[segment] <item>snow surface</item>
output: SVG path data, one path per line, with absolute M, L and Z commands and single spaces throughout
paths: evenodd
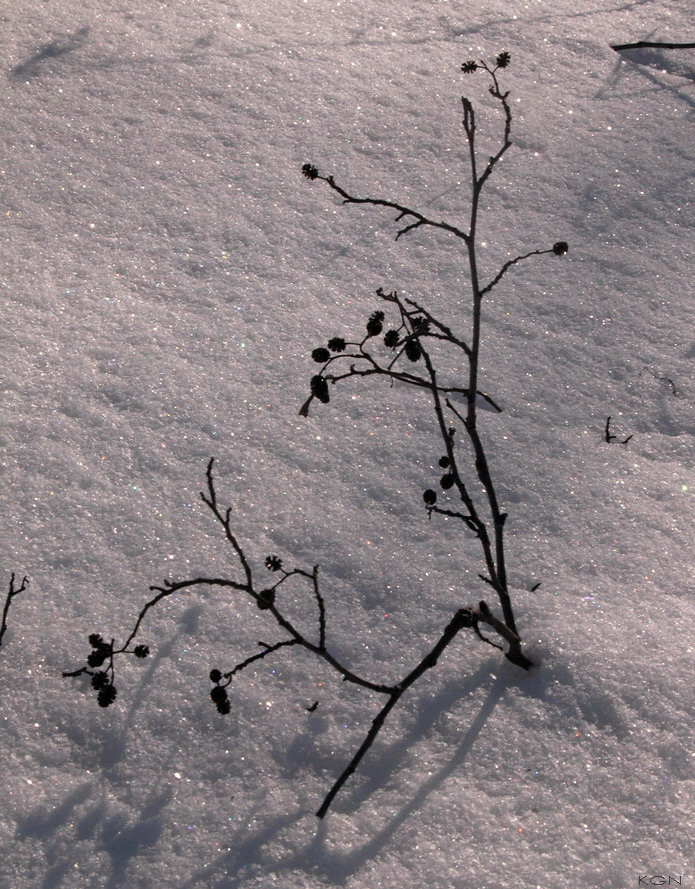
M 0 657 L 0 886 L 4 889 L 221 889 L 266 887 L 591 889 L 636 886 L 640 875 L 669 875 L 693 884 L 692 494 L 695 484 L 693 336 L 693 51 L 639 50 L 617 56 L 608 43 L 642 39 L 693 40 L 691 0 L 488 0 L 334 0 L 82 0 L 6 0 L 0 7 L 4 91 L 0 133 L 3 393 L 1 571 L 30 577 L 30 588 L 13 601 Z M 362 329 L 382 285 L 423 301 L 452 322 L 466 317 L 466 272 L 458 241 L 428 228 L 396 241 L 392 215 L 373 208 L 343 207 L 324 186 L 301 179 L 300 166 L 308 160 L 356 192 L 397 200 L 455 222 L 466 217 L 469 195 L 459 105 L 464 90 L 479 110 L 482 145 L 494 146 L 501 125 L 481 78 L 460 74 L 460 62 L 509 50 L 515 145 L 484 192 L 480 256 L 487 276 L 514 255 L 567 239 L 567 258 L 541 257 L 512 269 L 486 301 L 483 385 L 505 409 L 481 419 L 508 522 L 509 562 L 521 632 L 540 666 L 527 675 L 465 632 L 403 700 L 323 823 L 312 814 L 362 739 L 381 702 L 293 648 L 235 680 L 229 717 L 219 716 L 208 701 L 210 667 L 228 668 L 281 634 L 247 599 L 210 589 L 173 597 L 151 612 L 139 638 L 154 649 L 150 660 L 120 666 L 118 703 L 102 711 L 85 682 L 60 677 L 85 661 L 91 631 L 123 639 L 154 583 L 207 573 L 238 577 L 238 566 L 199 497 L 209 456 L 216 456 L 220 500 L 233 506 L 235 527 L 259 576 L 269 552 L 300 568 L 320 563 L 331 644 L 344 660 L 377 681 L 394 681 L 420 661 L 456 609 L 484 596 L 479 550 L 452 522 L 427 520 L 420 493 L 436 481 L 440 451 L 427 401 L 384 385 L 346 385 L 306 420 L 296 416 L 313 372 L 310 349 Z M 306 591 L 298 585 L 284 594 L 287 610 L 311 628 Z M 617 435 L 634 435 L 627 446 L 602 441 L 608 414 Z

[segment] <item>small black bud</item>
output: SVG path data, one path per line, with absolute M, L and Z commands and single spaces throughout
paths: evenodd
M 326 348 L 320 347 L 313 350 L 311 354 L 314 361 L 318 363 L 323 363 L 329 360 L 330 356 L 330 352 Z
M 442 476 L 440 480 L 440 484 L 443 489 L 447 489 L 451 488 L 454 484 L 455 480 L 453 473 L 447 473 Z
M 560 256 L 565 255 L 568 251 L 568 246 L 567 242 L 559 241 L 553 245 L 552 249 L 555 255 Z
M 257 601 L 258 609 L 265 610 L 269 608 L 274 604 L 275 598 L 275 590 L 271 588 L 269 589 L 263 590 L 258 594 Z
M 450 464 L 450 460 L 448 456 L 442 456 L 439 460 L 438 462 L 440 467 L 445 468 L 447 468 Z
M 265 560 L 265 565 L 268 570 L 275 572 L 282 568 L 282 560 L 278 556 L 274 555 L 268 555 Z
M 423 499 L 426 505 L 430 506 L 435 504 L 437 499 L 437 495 L 435 491 L 431 489 L 428 489 L 423 492 Z
M 338 337 L 334 337 L 328 341 L 328 347 L 331 351 L 336 352 L 341 352 L 345 351 L 346 347 L 346 341 L 342 338 Z
M 302 167 L 302 172 L 303 176 L 311 181 L 315 180 L 319 176 L 318 170 L 315 166 L 309 163 L 305 163 Z
M 228 699 L 220 702 L 216 705 L 218 712 L 222 715 L 226 715 L 230 713 L 231 709 L 231 705 Z
M 319 374 L 312 377 L 310 384 L 312 393 L 317 399 L 323 403 L 329 403 L 330 397 L 326 380 Z
M 490 609 L 485 601 L 480 601 L 478 607 L 481 614 L 486 616 L 490 615 Z
M 149 646 L 142 644 L 141 645 L 137 645 L 134 649 L 135 656 L 142 659 L 146 658 L 149 654 Z
M 88 638 L 90 645 L 94 648 L 98 648 L 104 644 L 103 638 L 100 634 L 91 634 Z
M 384 343 L 387 347 L 392 348 L 396 348 L 399 342 L 399 335 L 398 330 L 392 329 L 385 334 L 384 339 Z
M 219 683 L 222 677 L 222 673 L 218 669 L 214 669 L 210 671 L 209 677 L 211 682 L 215 683 Z
M 417 340 L 411 339 L 405 345 L 405 353 L 409 360 L 415 362 L 419 360 L 422 354 L 422 350 L 420 345 Z
M 511 57 L 510 53 L 505 51 L 501 53 L 497 56 L 496 63 L 497 67 L 501 68 L 505 68 L 510 64 Z
M 461 67 L 462 72 L 466 74 L 474 73 L 479 67 L 476 62 L 471 60 L 472 61 L 467 61 L 462 64 Z

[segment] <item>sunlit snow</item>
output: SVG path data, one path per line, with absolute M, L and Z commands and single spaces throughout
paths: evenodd
M 690 0 L 528 0 L 342 0 L 88 0 L 14 0 L 1 8 L 3 89 L 0 136 L 3 425 L 0 433 L 2 588 L 27 574 L 30 587 L 12 601 L 0 654 L 0 888 L 5 889 L 422 889 L 618 889 L 655 875 L 693 885 L 693 491 L 694 487 L 693 134 L 695 50 L 611 50 L 615 42 L 695 40 Z M 162 579 L 240 575 L 233 553 L 199 497 L 209 457 L 216 458 L 218 494 L 256 571 L 275 553 L 289 566 L 320 566 L 330 642 L 344 661 L 379 683 L 400 679 L 430 649 L 455 610 L 484 596 L 479 548 L 453 522 L 426 516 L 421 492 L 436 482 L 441 447 L 428 401 L 383 383 L 350 381 L 305 419 L 297 416 L 314 370 L 311 349 L 359 330 L 378 305 L 377 287 L 400 290 L 451 320 L 467 317 L 467 270 L 458 241 L 435 229 L 418 229 L 399 239 L 392 212 L 347 205 L 299 172 L 308 161 L 359 193 L 384 196 L 457 223 L 466 218 L 470 196 L 459 98 L 465 92 L 478 110 L 481 156 L 499 146 L 500 120 L 482 79 L 461 75 L 460 64 L 508 50 L 514 145 L 490 181 L 481 204 L 480 260 L 489 278 L 511 257 L 567 240 L 567 257 L 539 257 L 513 268 L 485 301 L 482 386 L 504 409 L 479 415 L 508 523 L 508 559 L 520 630 L 538 667 L 526 674 L 465 633 L 402 701 L 324 822 L 313 813 L 365 735 L 381 703 L 294 648 L 258 662 L 230 686 L 231 714 L 221 717 L 210 703 L 210 668 L 230 669 L 280 632 L 249 600 L 215 588 L 172 596 L 149 614 L 140 634 L 153 654 L 120 667 L 118 702 L 101 710 L 87 682 L 60 676 L 84 663 L 90 632 L 123 638 Z M 287 610 L 311 633 L 316 614 L 299 583 L 282 592 Z M 617 441 L 603 440 L 607 416 Z

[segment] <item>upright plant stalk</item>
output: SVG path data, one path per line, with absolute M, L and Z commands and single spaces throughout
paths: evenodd
M 332 175 L 323 175 L 311 164 L 304 164 L 303 173 L 310 181 L 322 180 L 342 198 L 344 204 L 365 204 L 397 210 L 396 221 L 406 220 L 406 224 L 397 231 L 396 240 L 420 227 L 434 227 L 463 240 L 466 250 L 471 292 L 470 341 L 466 342 L 425 308 L 394 293 L 386 294 L 380 289 L 376 294 L 397 306 L 401 322 L 399 329 L 388 332 L 383 344 L 392 348 L 403 347 L 393 360 L 384 365 L 374 354 L 370 340 L 381 331 L 384 312 L 374 313 L 367 326 L 368 335 L 362 341 L 348 343 L 336 337 L 327 348 L 315 349 L 311 356 L 324 366 L 312 380 L 312 394 L 299 412 L 305 416 L 313 399 L 327 402 L 330 396 L 327 384 L 352 376 L 385 375 L 396 381 L 428 389 L 432 395 L 437 424 L 446 453 L 440 464 L 449 470 L 441 480 L 442 488 L 455 487 L 467 511 L 463 515 L 435 506 L 436 496 L 433 491 L 425 491 L 425 501 L 429 511 L 459 516 L 480 541 L 487 573 L 479 576 L 495 590 L 502 612 L 504 623 L 515 639 L 505 654 L 511 661 L 527 668 L 530 663 L 522 652 L 508 585 L 504 535 L 507 515 L 500 506 L 483 442 L 478 429 L 478 400 L 482 397 L 497 407 L 479 388 L 483 299 L 503 278 L 511 267 L 532 256 L 546 254 L 564 255 L 568 244 L 559 241 L 550 249 L 530 251 L 505 262 L 494 278 L 484 285 L 481 281 L 478 265 L 477 236 L 481 193 L 488 179 L 511 145 L 512 114 L 507 92 L 501 90 L 497 71 L 508 67 L 510 53 L 501 53 L 492 67 L 483 61 L 463 63 L 462 70 L 467 74 L 483 69 L 491 80 L 489 92 L 500 105 L 505 121 L 500 147 L 479 170 L 476 142 L 476 115 L 470 99 L 462 98 L 463 124 L 468 150 L 471 190 L 471 204 L 467 229 L 433 218 L 402 204 L 380 198 L 356 197 L 336 182 Z M 440 385 L 435 364 L 423 341 L 428 337 L 448 343 L 464 352 L 468 369 L 467 385 L 462 388 Z M 485 519 L 477 506 L 456 458 L 451 422 L 462 426 L 471 447 L 475 474 L 483 489 L 489 517 Z M 420 377 L 396 364 L 402 356 L 413 362 L 423 359 L 428 375 Z M 362 358 L 362 365 L 352 363 L 347 374 L 326 373 L 336 362 Z M 465 394 L 466 410 L 462 415 L 448 397 L 455 393 Z
M 0 644 L 1 646 L 8 624 L 8 615 L 11 603 L 14 598 L 26 590 L 28 583 L 28 579 L 25 575 L 18 587 L 15 582 L 15 575 L 13 572 L 10 579 L 9 586 L 5 599 L 0 620 Z

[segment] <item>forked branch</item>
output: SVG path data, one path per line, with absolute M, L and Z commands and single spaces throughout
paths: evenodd
M 0 627 L 0 645 L 2 644 L 3 638 L 7 629 L 8 615 L 11 603 L 14 598 L 26 590 L 28 583 L 28 578 L 25 576 L 17 587 L 15 580 L 15 574 L 11 573 L 8 591 L 5 600 L 2 615 L 2 619 Z
M 439 657 L 461 629 L 471 627 L 480 639 L 499 648 L 504 647 L 492 642 L 480 633 L 479 624 L 484 623 L 492 627 L 511 650 L 519 641 L 502 622 L 492 616 L 485 603 L 481 602 L 479 606 L 459 609 L 429 652 L 399 683 L 377 683 L 359 675 L 339 661 L 326 645 L 326 607 L 319 583 L 318 565 L 310 572 L 301 569 L 285 570 L 278 556 L 268 556 L 265 561 L 268 570 L 280 576 L 272 586 L 261 589 L 254 585 L 253 573 L 243 548 L 230 525 L 231 509 L 219 509 L 211 459 L 207 469 L 207 490 L 201 497 L 224 530 L 226 539 L 233 549 L 249 583 L 220 578 L 199 577 L 177 582 L 166 580 L 161 586 L 155 585 L 149 588 L 156 593 L 143 607 L 130 634 L 123 645 L 117 646 L 114 639 L 107 643 L 100 634 L 91 634 L 89 640 L 92 650 L 85 666 L 63 673 L 65 677 L 89 676 L 100 706 L 107 707 L 114 703 L 117 693 L 115 685 L 116 659 L 119 655 L 130 654 L 143 658 L 150 654 L 147 644 L 130 647 L 150 610 L 168 596 L 201 586 L 226 587 L 249 595 L 259 609 L 268 612 L 279 628 L 285 631 L 286 637 L 271 644 L 258 642 L 262 650 L 245 658 L 227 671 L 214 669 L 209 673 L 213 685 L 210 695 L 220 714 L 229 714 L 231 710 L 228 688 L 239 673 L 282 649 L 299 646 L 324 660 L 342 679 L 370 691 L 386 696 L 387 701 L 373 723 L 364 741 L 346 768 L 333 785 L 316 814 L 322 818 L 328 810 L 333 799 L 354 771 L 375 740 L 388 714 L 402 696 L 427 670 L 435 666 Z M 276 591 L 292 577 L 301 577 L 310 582 L 318 607 L 318 642 L 312 640 L 299 630 L 277 602 Z M 531 663 L 516 662 L 528 669 Z

